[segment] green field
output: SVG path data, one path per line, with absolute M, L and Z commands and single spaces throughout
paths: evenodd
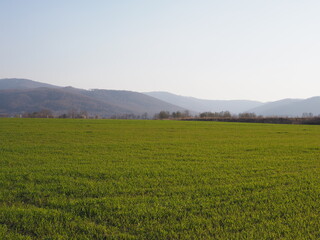
M 320 239 L 320 126 L 255 124 L 203 122 L 112 120 L 13 119 L 0 119 L 0 239 L 184 239 Z

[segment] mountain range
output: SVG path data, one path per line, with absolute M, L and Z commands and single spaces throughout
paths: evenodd
M 148 92 L 142 93 L 130 91 L 96 89 L 90 90 L 81 89 L 70 87 L 62 87 L 34 81 L 26 79 L 10 78 L 12 79 L 0 79 L 0 115 L 14 115 L 40 111 L 44 109 L 51 110 L 56 115 L 62 114 L 72 111 L 85 111 L 91 116 L 97 116 L 106 118 L 115 117 L 119 117 L 129 115 L 134 116 L 143 115 L 151 118 L 155 114 L 164 111 L 172 112 L 177 111 L 183 112 L 188 110 L 193 114 L 197 114 L 201 112 L 214 112 L 229 111 L 234 114 L 245 112 L 254 113 L 258 115 L 269 116 L 287 116 L 291 117 L 300 116 L 306 113 L 316 115 L 320 115 L 320 97 L 314 97 L 306 99 L 285 99 L 277 101 L 263 103 L 263 102 L 247 100 L 208 100 L 189 97 L 181 96 L 166 92 Z
M 313 97 L 306 99 L 284 99 L 277 101 L 262 103 L 264 102 L 245 100 L 207 100 L 199 99 L 191 97 L 180 96 L 166 92 L 148 92 L 144 94 L 146 94 L 159 99 L 188 109 L 192 111 L 204 112 L 207 111 L 212 112 L 229 111 L 234 114 L 246 112 L 268 117 L 272 116 L 289 117 L 298 117 L 304 115 L 304 114 L 318 116 L 320 113 L 320 97 Z
M 194 112 L 207 112 L 209 111 L 214 112 L 229 111 L 236 114 L 247 111 L 247 110 L 261 106 L 263 104 L 262 102 L 246 100 L 208 100 L 200 99 L 192 97 L 179 96 L 171 93 L 165 92 L 147 92 L 144 94 L 161 100 L 190 110 Z
M 46 109 L 51 110 L 56 115 L 66 114 L 71 111 L 86 112 L 91 116 L 97 116 L 106 118 L 115 117 L 119 117 L 127 115 L 142 115 L 151 117 L 155 114 L 163 110 L 170 111 L 185 111 L 186 109 L 168 103 L 141 93 L 129 91 L 105 90 L 95 89 L 91 90 L 87 90 L 70 87 L 60 87 L 41 83 L 26 79 L 0 79 L 0 115 L 13 115 L 36 112 Z

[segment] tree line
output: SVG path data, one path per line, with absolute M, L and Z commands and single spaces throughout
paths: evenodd
M 185 110 L 187 111 L 181 112 L 179 111 L 170 113 L 169 111 L 161 111 L 158 113 L 154 115 L 154 119 L 175 119 L 194 118 L 254 118 L 258 116 L 254 113 L 248 113 L 248 112 L 236 114 L 232 114 L 228 111 L 214 112 L 205 112 L 201 113 L 198 115 L 191 115 L 189 111 Z
M 64 113 L 54 113 L 49 109 L 43 109 L 38 111 L 32 112 L 27 112 L 20 114 L 13 115 L 15 117 L 30 118 L 80 118 L 84 119 L 88 118 L 93 119 L 103 118 L 116 119 L 157 119 L 161 120 L 165 119 L 188 120 L 200 120 L 227 121 L 250 122 L 261 122 L 284 123 L 299 122 L 308 120 L 310 122 L 318 121 L 320 115 L 315 116 L 311 113 L 304 113 L 299 117 L 282 117 L 280 116 L 266 117 L 250 112 L 245 112 L 237 114 L 233 114 L 228 111 L 212 112 L 203 112 L 198 114 L 194 114 L 187 110 L 183 111 L 176 111 L 172 112 L 166 111 L 161 111 L 157 113 L 150 117 L 146 112 L 142 114 L 125 113 L 113 115 L 109 117 L 89 114 L 87 111 L 74 109 L 70 109 Z M 11 117 L 7 114 L 2 114 L 0 117 Z
M 186 110 L 183 112 L 178 111 L 170 113 L 169 111 L 161 111 L 158 113 L 154 115 L 153 119 L 177 119 L 182 118 L 191 117 L 190 111 Z

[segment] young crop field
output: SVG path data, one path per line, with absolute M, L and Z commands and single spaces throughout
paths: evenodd
M 203 122 L 123 120 L 18 119 L 0 119 L 0 239 L 169 239 L 320 239 L 320 126 Z

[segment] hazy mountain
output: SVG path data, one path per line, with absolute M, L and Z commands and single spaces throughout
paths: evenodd
M 253 112 L 259 115 L 265 115 L 267 116 L 276 115 L 273 113 L 278 112 L 276 109 L 286 108 L 287 105 L 288 107 L 291 103 L 292 104 L 296 103 L 303 100 L 301 99 L 283 99 L 277 101 L 264 103 L 264 104 L 255 108 L 249 109 L 248 112 Z
M 129 114 L 141 115 L 145 113 L 150 117 L 163 110 L 168 112 L 189 110 L 192 112 L 204 112 L 209 111 L 213 112 L 228 111 L 232 113 L 249 112 L 253 112 L 258 115 L 269 116 L 300 116 L 306 113 L 311 113 L 314 115 L 320 115 L 320 97 L 314 97 L 306 99 L 285 99 L 273 102 L 262 103 L 257 101 L 241 100 L 206 100 L 189 97 L 180 96 L 166 92 L 157 92 L 141 93 L 129 91 L 105 90 L 96 89 L 92 90 L 77 89 L 70 87 L 60 87 L 25 79 L 11 78 L 13 79 L 0 79 L 0 114 L 19 114 L 27 112 L 36 112 L 46 108 L 53 111 L 56 115 L 66 113 L 72 110 L 88 112 L 92 116 L 97 115 L 103 117 L 119 116 Z
M 108 104 L 80 94 L 72 93 L 64 88 L 60 89 L 46 88 L 37 88 L 35 89 L 26 89 L 4 90 L 0 90 L 0 113 L 17 114 L 28 112 L 30 113 L 39 111 L 43 109 L 49 109 L 58 114 L 62 114 L 72 110 L 82 111 L 86 111 L 91 114 L 109 117 L 115 114 L 132 113 L 132 111 Z
M 314 115 L 319 115 L 320 113 L 320 97 L 311 97 L 313 98 L 303 99 L 286 99 L 278 101 L 266 103 L 263 105 L 259 107 L 255 108 L 249 110 L 249 112 L 254 112 L 259 115 L 268 116 L 288 116 L 292 117 L 301 116 L 305 113 L 311 113 Z
M 136 114 L 140 114 L 147 113 L 152 116 L 156 113 L 158 113 L 163 110 L 171 112 L 176 111 L 185 111 L 186 109 L 171 104 L 138 92 L 119 90 L 110 90 L 96 89 L 88 90 L 78 89 L 69 87 L 65 90 L 75 93 L 81 94 L 107 104 L 111 104 L 114 106 L 126 109 Z
M 145 112 L 152 115 L 159 112 L 163 110 L 171 112 L 176 111 L 185 111 L 186 109 L 177 106 L 143 94 L 137 92 L 127 91 L 105 90 L 96 89 L 84 92 L 85 95 L 92 97 L 99 100 L 107 103 L 110 102 L 114 102 L 114 105 L 131 109 L 134 109 L 134 111 L 141 114 Z
M 34 81 L 27 79 L 11 78 L 8 78 L 4 79 L 0 79 L 0 90 L 11 89 L 30 89 L 42 87 L 51 88 L 58 88 L 60 87 L 44 83 Z
M 69 87 L 57 87 L 49 84 L 49 88 L 44 84 L 30 80 L 18 79 L 2 79 L 0 82 L 5 89 L 0 90 L 0 114 L 17 114 L 37 112 L 43 109 L 48 109 L 52 111 L 56 114 L 62 114 L 72 110 L 79 111 L 85 111 L 93 116 L 96 115 L 103 117 L 120 116 L 120 115 L 129 114 L 141 115 L 147 113 L 150 118 L 155 114 L 163 110 L 168 111 L 184 111 L 185 109 L 162 101 L 152 97 L 140 93 L 128 91 L 104 90 L 86 90 Z
M 229 111 L 233 113 L 238 113 L 246 111 L 249 109 L 257 107 L 263 105 L 262 102 L 246 100 L 206 100 L 189 97 L 181 96 L 166 92 L 146 92 L 145 94 L 159 99 L 166 102 L 197 112 L 204 112 L 208 111 L 215 112 L 225 111 Z

